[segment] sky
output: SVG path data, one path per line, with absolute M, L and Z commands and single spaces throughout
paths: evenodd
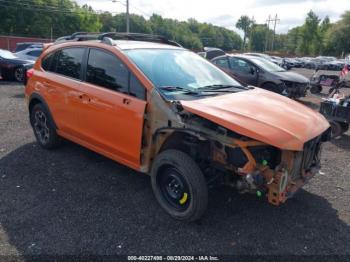
M 240 33 L 234 26 L 241 15 L 247 15 L 252 18 L 258 23 L 265 23 L 269 16 L 274 17 L 277 15 L 280 20 L 276 26 L 276 32 L 281 33 L 287 33 L 290 28 L 303 24 L 307 13 L 312 10 L 322 19 L 328 15 L 332 22 L 339 20 L 342 13 L 346 10 L 350 10 L 350 0 L 214 0 L 129 0 L 130 6 L 130 12 L 142 15 L 147 18 L 155 13 L 167 18 L 172 18 L 182 21 L 190 18 L 194 18 L 200 22 L 205 22 L 224 27 L 234 30 Z M 125 12 L 125 4 L 126 0 L 119 0 L 113 3 L 112 0 L 75 0 L 79 5 L 86 4 L 91 6 L 96 10 L 102 10 L 117 13 Z

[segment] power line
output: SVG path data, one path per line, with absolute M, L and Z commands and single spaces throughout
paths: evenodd
M 273 30 L 273 35 L 271 47 L 271 48 L 273 52 L 274 46 L 275 35 L 276 25 L 278 21 L 280 21 L 276 13 L 275 18 L 272 18 L 270 14 L 267 20 L 266 19 L 267 25 L 266 37 L 265 42 L 265 52 L 268 51 L 269 42 L 270 28 L 270 22 L 272 22 L 274 23 Z
M 273 38 L 272 41 L 272 51 L 274 51 L 274 45 L 275 37 L 276 25 L 277 21 L 280 21 L 280 19 L 278 19 L 277 13 L 274 20 Z
M 269 27 L 271 20 L 271 16 L 269 15 L 268 19 L 266 21 L 267 28 L 265 40 L 265 52 L 267 51 L 268 45 L 268 39 L 269 31 Z

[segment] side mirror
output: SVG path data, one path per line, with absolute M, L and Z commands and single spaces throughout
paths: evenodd
M 250 67 L 250 72 L 253 76 L 255 74 L 256 70 L 252 67 Z

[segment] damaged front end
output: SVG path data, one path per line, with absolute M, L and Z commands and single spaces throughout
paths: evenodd
M 254 159 L 247 169 L 239 170 L 240 179 L 232 179 L 234 182 L 230 184 L 237 188 L 240 193 L 252 193 L 260 196 L 265 194 L 269 202 L 274 205 L 278 205 L 285 202 L 287 199 L 292 197 L 296 191 L 310 180 L 320 169 L 320 164 L 321 146 L 323 141 L 327 140 L 327 133 L 330 131 L 326 131 L 326 133 L 311 140 L 306 143 L 303 151 L 292 151 L 284 150 L 280 151 L 274 148 L 270 148 L 270 155 L 274 157 L 272 162 L 264 159 L 260 160 L 265 157 L 261 155 L 254 156 L 255 147 L 249 147 L 247 154 L 251 154 Z M 259 158 L 259 162 L 255 160 Z M 279 162 L 276 166 L 277 160 Z
M 274 205 L 281 205 L 320 170 L 320 157 L 322 143 L 330 139 L 330 130 L 328 122 L 319 114 L 289 99 L 279 96 L 279 100 L 274 99 L 277 95 L 261 90 L 253 90 L 237 94 L 193 101 L 173 101 L 169 103 L 163 101 L 158 94 L 154 93 L 150 105 L 145 125 L 145 147 L 142 155 L 144 171 L 147 172 L 152 163 L 152 158 L 161 152 L 168 149 L 175 149 L 185 152 L 195 160 L 205 176 L 209 184 L 219 181 L 235 188 L 241 193 L 251 193 L 260 196 L 267 196 L 268 201 Z M 251 94 L 257 95 L 260 100 L 256 100 Z M 269 106 L 273 102 L 275 108 Z
M 192 120 L 188 126 L 196 130 L 201 130 L 202 136 L 207 138 L 207 142 L 210 146 L 207 162 L 211 167 L 215 167 L 217 172 L 221 172 L 224 183 L 237 189 L 239 193 L 248 193 L 255 194 L 260 197 L 265 195 L 269 203 L 277 206 L 293 196 L 296 191 L 310 180 L 320 170 L 320 160 L 322 143 L 329 140 L 330 134 L 329 128 L 325 132 L 305 143 L 302 151 L 283 150 L 259 141 L 242 136 L 210 122 L 212 129 L 208 128 L 208 124 L 206 120 L 200 119 L 194 116 L 195 121 Z M 201 124 L 201 128 L 197 127 Z

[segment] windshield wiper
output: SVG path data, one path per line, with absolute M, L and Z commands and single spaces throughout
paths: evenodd
M 186 88 L 178 86 L 161 86 L 157 88 L 159 88 L 159 89 L 170 92 L 177 91 L 182 91 L 184 93 L 189 94 L 193 94 L 197 95 L 200 93 L 191 89 Z
M 219 84 L 215 84 L 213 85 L 209 85 L 198 88 L 199 90 L 204 91 L 208 90 L 213 91 L 220 91 L 220 90 L 225 92 L 230 90 L 222 90 L 225 89 L 233 89 L 231 88 L 242 89 L 247 90 L 247 88 L 243 86 L 235 85 L 225 85 Z

